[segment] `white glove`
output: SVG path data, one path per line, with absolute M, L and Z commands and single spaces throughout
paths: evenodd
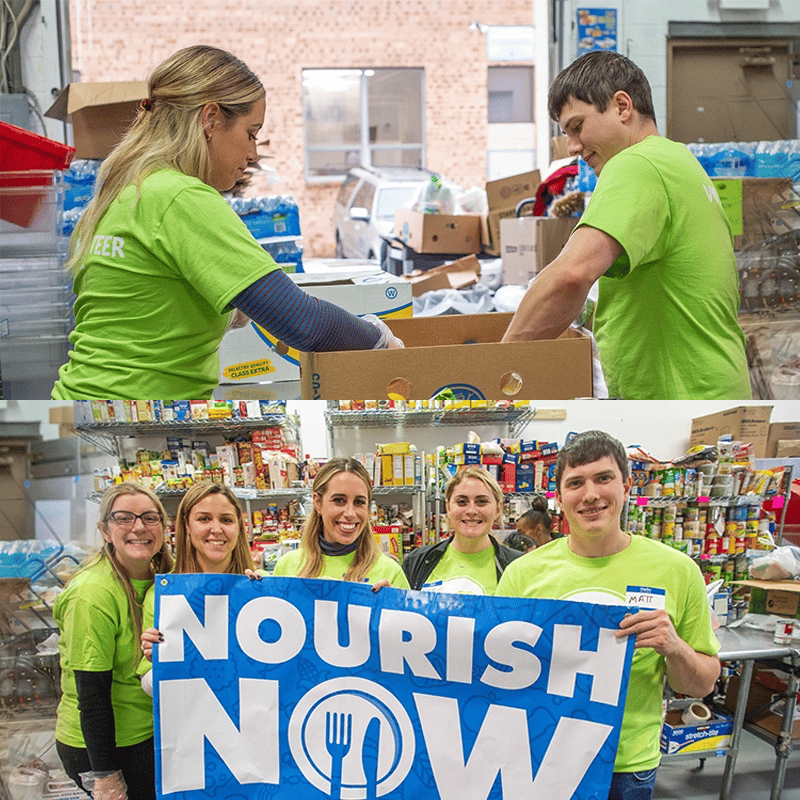
M 108 772 L 94 771 L 80 773 L 80 777 L 84 787 L 92 794 L 93 800 L 127 800 L 127 788 L 121 770 Z
M 388 326 L 380 319 L 375 315 L 370 314 L 362 316 L 362 319 L 370 323 L 376 327 L 380 333 L 380 337 L 372 349 L 393 349 L 404 348 L 404 343 L 392 333 Z

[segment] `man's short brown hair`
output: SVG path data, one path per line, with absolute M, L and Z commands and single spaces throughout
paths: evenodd
M 619 467 L 623 480 L 627 479 L 630 473 L 627 452 L 621 442 L 606 432 L 597 430 L 590 430 L 571 436 L 559 452 L 556 464 L 554 477 L 557 490 L 561 491 L 561 481 L 566 468 L 580 466 L 598 461 L 606 457 L 612 457 Z
M 600 112 L 604 112 L 616 91 L 624 91 L 631 97 L 635 110 L 641 115 L 656 121 L 650 86 L 642 70 L 626 57 L 613 51 L 592 51 L 581 56 L 560 72 L 551 85 L 548 96 L 548 110 L 552 119 L 557 122 L 566 103 L 572 98 L 591 104 Z

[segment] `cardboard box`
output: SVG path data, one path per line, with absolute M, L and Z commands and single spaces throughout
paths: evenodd
M 503 279 L 503 284 L 522 285 L 527 286 L 530 280 L 559 254 L 566 243 L 579 219 L 571 217 L 552 218 L 524 216 L 504 218 L 500 222 L 500 232 Z
M 776 693 L 770 688 L 755 680 L 760 666 L 756 662 L 746 704 L 746 722 L 750 722 L 776 736 L 781 731 L 783 722 L 783 709 L 774 704 L 771 708 L 765 708 L 776 700 Z M 734 714 L 741 681 L 740 676 L 733 674 L 728 680 L 724 702 L 724 707 Z M 800 739 L 800 720 L 796 710 L 791 729 L 791 740 Z M 780 714 L 773 710 L 779 708 Z
M 715 755 L 722 755 L 730 745 L 730 740 L 733 729 L 733 718 L 724 714 L 713 713 L 709 722 L 699 725 L 685 725 L 682 721 L 682 712 L 678 710 L 667 711 L 662 728 L 660 740 L 660 746 L 661 752 L 669 755 L 706 752 L 713 751 Z
M 777 617 L 794 618 L 800 619 L 800 582 L 787 580 L 782 581 L 772 580 L 743 580 L 734 582 L 738 585 L 750 587 L 750 599 L 747 612 L 759 614 L 771 614 Z
M 800 227 L 800 198 L 794 192 L 791 179 L 787 177 L 768 178 L 718 178 L 712 179 L 732 226 L 734 235 L 734 250 L 765 240 L 776 234 L 781 234 Z
M 535 198 L 541 179 L 539 170 L 529 172 L 493 181 L 487 182 L 486 187 L 488 210 L 486 234 L 483 243 L 485 251 L 491 254 L 500 255 L 501 249 L 501 242 L 500 223 L 502 219 L 515 216 L 516 208 L 520 201 Z M 528 215 L 532 214 L 532 204 L 525 210 Z
M 470 254 L 480 252 L 481 247 L 480 228 L 481 215 L 466 215 L 427 214 L 406 209 L 395 211 L 394 236 L 416 252 L 428 253 Z
M 403 279 L 373 268 L 372 272 L 337 270 L 331 274 L 313 274 L 299 273 L 290 275 L 291 279 L 311 295 L 331 302 L 356 315 L 374 314 L 383 319 L 412 316 L 411 285 Z M 219 350 L 220 367 L 219 376 L 220 384 L 235 384 L 264 381 L 299 381 L 299 352 L 292 348 L 287 349 L 266 330 L 252 322 L 243 328 L 228 331 L 222 339 Z
M 418 297 L 426 292 L 443 289 L 463 289 L 475 284 L 479 280 L 481 273 L 480 263 L 474 253 L 450 263 L 424 271 L 416 270 L 409 274 L 403 276 L 411 285 L 413 297 Z
M 689 447 L 715 444 L 721 435 L 729 434 L 737 441 L 754 444 L 756 458 L 765 458 L 769 431 L 769 422 L 773 406 L 765 405 L 763 406 L 740 406 L 712 414 L 693 418 Z
M 63 89 L 51 107 L 45 112 L 45 116 L 71 122 L 73 131 L 73 139 L 76 150 L 75 157 L 79 159 L 103 159 L 111 152 L 135 119 L 139 102 L 147 97 L 148 87 L 145 81 L 128 82 L 72 83 Z
M 769 425 L 767 442 L 765 450 L 765 458 L 771 458 L 787 456 L 790 454 L 778 455 L 778 450 L 779 442 L 783 440 L 787 440 L 795 442 L 800 439 L 800 421 L 795 422 L 789 422 L 773 423 Z
M 563 135 L 551 137 L 550 152 L 550 158 L 551 162 L 567 158 L 569 157 L 567 136 Z
M 420 400 L 428 399 L 449 388 L 461 399 L 512 400 L 515 396 L 530 399 L 567 399 L 592 396 L 592 360 L 590 339 L 572 328 L 558 339 L 530 342 L 500 343 L 513 314 L 490 313 L 386 320 L 389 326 L 405 343 L 405 349 L 301 354 L 301 391 L 303 399 L 378 399 L 393 397 Z

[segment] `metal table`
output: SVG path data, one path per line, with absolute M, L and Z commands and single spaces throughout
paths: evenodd
M 800 669 L 800 646 L 795 642 L 787 646 L 775 644 L 771 634 L 741 627 L 732 629 L 720 628 L 715 632 L 722 646 L 718 656 L 722 662 L 742 662 L 739 692 L 736 703 L 731 744 L 728 750 L 720 795 L 720 800 L 729 800 L 745 717 L 748 696 L 755 661 L 772 658 L 791 659 L 791 667 L 786 664 L 789 675 L 787 694 L 781 731 L 775 744 L 776 758 L 770 800 L 779 800 L 783 787 L 788 756 L 791 749 L 791 728 L 798 690 Z

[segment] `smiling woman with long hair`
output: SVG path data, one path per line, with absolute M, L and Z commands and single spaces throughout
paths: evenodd
M 341 579 L 346 581 L 375 583 L 383 581 L 398 588 L 408 588 L 408 583 L 399 564 L 380 551 L 370 526 L 370 508 L 372 497 L 372 484 L 368 473 L 360 461 L 350 458 L 335 458 L 321 467 L 313 483 L 313 507 L 307 518 L 301 537 L 300 547 L 278 558 L 273 575 L 280 576 Z
M 55 600 L 53 614 L 60 631 L 59 648 L 62 673 L 62 696 L 57 712 L 56 747 L 67 774 L 99 800 L 151 800 L 156 798 L 152 707 L 137 678 L 138 646 L 142 625 L 142 602 L 157 573 L 170 571 L 173 562 L 164 540 L 166 515 L 160 500 L 149 490 L 131 483 L 122 483 L 107 489 L 100 503 L 98 527 L 104 542 L 101 552 L 71 579 L 64 591 Z

